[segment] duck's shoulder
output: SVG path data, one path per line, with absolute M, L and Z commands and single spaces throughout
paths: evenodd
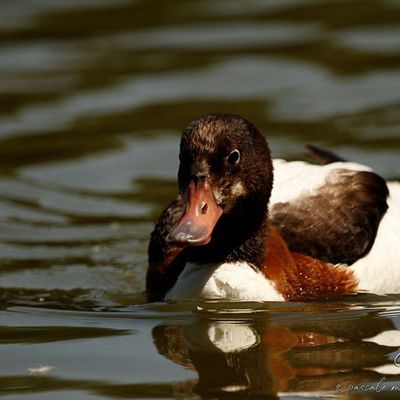
M 351 264 L 367 253 L 373 245 L 380 222 L 387 209 L 388 188 L 384 179 L 365 166 L 360 164 L 347 162 L 335 162 L 322 166 L 309 164 L 301 161 L 289 162 L 282 160 L 274 160 L 275 178 L 270 207 L 271 222 L 277 228 L 288 244 L 291 250 L 333 263 L 342 263 Z

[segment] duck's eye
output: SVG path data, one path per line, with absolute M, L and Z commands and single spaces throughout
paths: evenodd
M 229 154 L 227 158 L 227 162 L 231 165 L 237 164 L 239 162 L 240 158 L 240 154 L 239 150 L 236 149 Z

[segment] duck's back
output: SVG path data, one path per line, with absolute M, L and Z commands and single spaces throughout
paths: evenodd
M 321 166 L 313 165 L 302 162 L 288 162 L 281 160 L 274 160 L 275 178 L 270 207 L 271 221 L 285 239 L 292 251 L 300 252 L 331 263 L 344 263 L 350 265 L 359 280 L 359 289 L 379 293 L 400 291 L 400 183 L 395 182 L 387 183 L 369 168 L 360 164 L 344 162 L 336 162 Z

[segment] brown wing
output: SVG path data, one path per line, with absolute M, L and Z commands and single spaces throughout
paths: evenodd
M 270 214 L 271 222 L 278 230 L 288 244 L 291 251 L 302 253 L 334 264 L 339 263 L 351 264 L 368 253 L 374 242 L 380 222 L 387 209 L 387 203 L 388 189 L 385 181 L 379 176 L 371 172 L 340 169 L 331 171 L 327 178 L 326 184 L 311 194 L 300 197 L 290 202 L 273 204 Z

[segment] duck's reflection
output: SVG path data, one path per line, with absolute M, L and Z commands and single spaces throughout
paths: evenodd
M 235 320 L 201 317 L 196 323 L 176 325 L 158 325 L 153 330 L 153 338 L 159 353 L 176 363 L 196 370 L 199 376 L 196 392 L 206 397 L 240 398 L 244 396 L 253 397 L 273 397 L 284 394 L 353 394 L 358 391 L 355 385 L 371 382 L 378 382 L 383 378 L 387 381 L 400 376 L 400 370 L 393 361 L 400 347 L 400 331 L 397 331 L 392 320 L 378 316 L 366 315 L 350 319 L 326 320 L 296 323 L 279 323 L 269 318 Z

